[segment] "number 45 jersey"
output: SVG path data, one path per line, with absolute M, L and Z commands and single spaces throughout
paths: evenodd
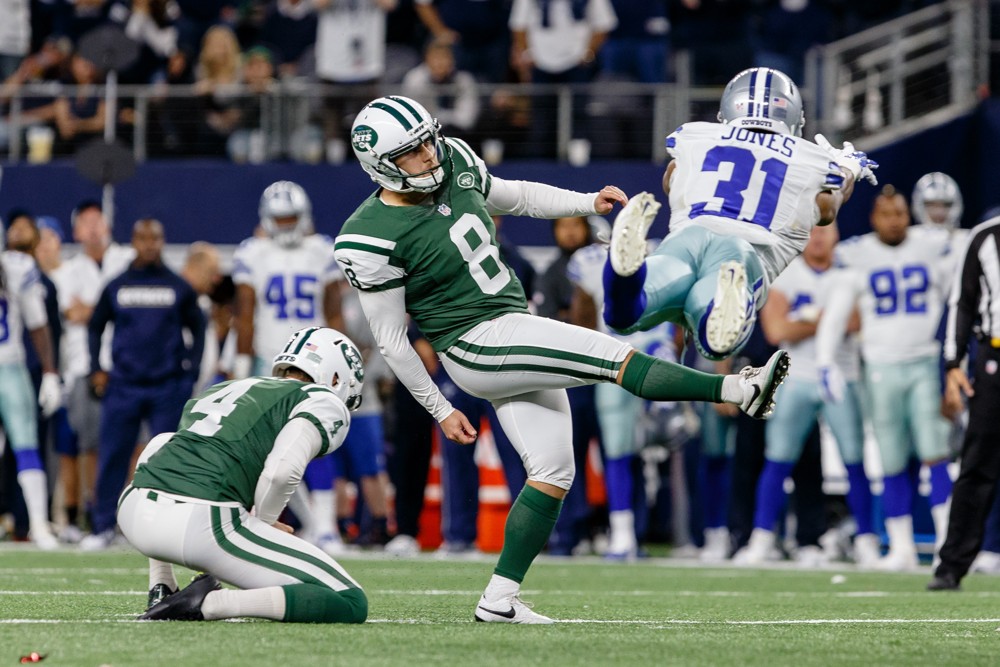
M 849 289 L 853 294 L 862 319 L 861 343 L 863 356 L 868 362 L 893 363 L 939 356 L 941 343 L 936 338 L 951 282 L 953 262 L 950 255 L 947 231 L 910 227 L 903 242 L 895 246 L 882 243 L 874 232 L 840 242 L 836 250 L 837 261 L 848 268 L 849 278 L 838 289 Z
M 769 280 L 773 280 L 805 247 L 811 230 L 820 219 L 816 199 L 819 192 L 840 190 L 845 177 L 826 151 L 808 140 L 790 135 L 768 133 L 716 123 L 693 122 L 684 124 L 666 139 L 666 149 L 676 164 L 670 180 L 670 233 L 676 232 L 692 224 L 704 226 L 718 233 L 741 237 L 755 245 L 767 268 Z
M 502 258 L 495 237 L 495 227 L 485 205 L 492 180 L 484 164 L 462 140 L 448 138 L 443 141 L 445 182 L 419 205 L 402 207 L 385 205 L 376 190 L 348 219 L 336 241 L 336 258 L 346 279 L 360 291 L 374 292 L 405 287 L 406 309 L 438 353 L 455 344 L 461 335 L 480 323 L 513 312 L 528 312 L 523 287 Z

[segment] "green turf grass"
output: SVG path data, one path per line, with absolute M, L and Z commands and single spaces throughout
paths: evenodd
M 370 599 L 370 622 L 363 626 L 286 625 L 264 621 L 197 623 L 136 623 L 131 620 L 144 608 L 147 583 L 143 558 L 122 550 L 99 554 L 45 553 L 10 548 L 0 551 L 0 665 L 16 665 L 19 656 L 35 651 L 49 655 L 44 665 L 158 665 L 183 666 L 430 665 L 674 665 L 984 665 L 997 664 L 1000 645 L 1000 579 L 979 575 L 966 579 L 962 593 L 924 593 L 929 575 L 860 574 L 849 569 L 815 572 L 691 567 L 658 560 L 632 565 L 552 560 L 537 563 L 526 579 L 524 596 L 540 613 L 575 622 L 546 626 L 507 626 L 471 622 L 473 609 L 492 569 L 492 561 L 388 560 L 357 557 L 343 560 L 346 568 L 365 587 Z M 846 575 L 845 583 L 831 583 L 834 574 Z

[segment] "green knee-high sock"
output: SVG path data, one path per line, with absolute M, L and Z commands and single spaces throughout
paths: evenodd
M 629 360 L 623 372 L 621 386 L 631 393 L 647 400 L 662 401 L 686 400 L 715 402 L 721 402 L 723 381 L 725 376 L 705 373 L 641 353 L 635 352 Z
M 367 598 L 362 590 L 354 588 L 337 592 L 323 585 L 313 584 L 295 584 L 283 586 L 286 606 L 283 622 L 312 623 L 362 623 L 367 619 L 368 605 Z
M 545 545 L 557 520 L 562 505 L 562 501 L 526 485 L 518 496 L 508 515 L 505 527 L 504 544 L 494 573 L 520 583 L 534 559 Z

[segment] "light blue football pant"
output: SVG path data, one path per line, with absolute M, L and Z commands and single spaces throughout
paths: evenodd
M 38 404 L 29 374 L 24 364 L 0 364 L 0 412 L 11 448 L 15 451 L 38 450 L 37 422 Z
M 765 456 L 767 460 L 782 463 L 798 463 L 804 444 L 815 424 L 816 418 L 821 415 L 833 433 L 844 464 L 849 465 L 861 463 L 863 459 L 864 434 L 858 384 L 854 382 L 847 383 L 842 401 L 835 403 L 827 403 L 822 400 L 817 382 L 798 378 L 789 378 L 779 387 L 775 397 L 774 413 L 766 425 L 766 445 Z
M 595 386 L 595 398 L 598 420 L 600 425 L 602 442 L 606 456 L 610 459 L 618 459 L 638 453 L 642 443 L 636 434 L 643 406 L 643 400 L 614 383 L 600 383 Z
M 669 321 L 683 326 L 695 334 L 694 339 L 699 352 L 708 359 L 718 360 L 728 357 L 742 349 L 753 330 L 757 309 L 764 304 L 764 267 L 752 245 L 742 238 L 722 235 L 697 225 L 693 225 L 667 237 L 645 261 L 647 272 L 643 288 L 646 299 L 646 306 L 640 319 L 626 331 L 647 330 L 665 321 Z M 705 333 L 705 323 L 715 296 L 719 269 L 722 263 L 736 261 L 746 268 L 748 289 L 747 302 L 748 316 L 746 325 L 734 349 L 722 352 L 710 350 Z
M 703 455 L 712 458 L 731 457 L 735 451 L 736 423 L 735 419 L 722 416 L 710 403 L 694 403 L 698 415 L 701 420 L 701 451 Z
M 948 457 L 948 437 L 950 425 L 940 414 L 941 397 L 938 362 L 935 357 L 906 362 L 877 364 L 869 362 L 866 367 L 866 379 L 874 432 L 881 454 L 884 476 L 900 474 L 907 466 L 911 451 L 911 441 L 915 446 L 917 457 L 924 463 L 939 461 Z

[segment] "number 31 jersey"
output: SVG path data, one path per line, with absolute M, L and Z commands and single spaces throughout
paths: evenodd
M 502 258 L 495 237 L 495 227 L 485 205 L 491 182 L 484 164 L 463 141 L 448 137 L 443 144 L 445 182 L 418 206 L 390 206 L 382 202 L 376 190 L 348 219 L 336 241 L 336 257 L 346 279 L 358 290 L 373 292 L 403 287 L 405 291 L 406 308 L 436 351 L 441 352 L 455 343 L 461 335 L 480 323 L 510 312 L 528 312 L 523 287 Z
M 670 182 L 670 229 L 672 233 L 692 224 L 699 224 L 719 233 L 738 236 L 758 246 L 771 246 L 772 250 L 762 252 L 772 280 L 805 247 L 811 230 L 820 219 L 815 197 L 821 192 L 841 189 L 845 177 L 826 151 L 808 140 L 790 135 L 761 132 L 717 123 L 693 122 L 684 124 L 666 139 L 667 151 L 676 163 Z
M 255 308 L 253 345 L 255 354 L 269 361 L 281 351 L 292 333 L 308 326 L 327 326 L 323 306 L 325 289 L 328 284 L 341 278 L 333 253 L 333 242 L 328 236 L 316 234 L 305 236 L 297 247 L 286 248 L 269 238 L 251 238 L 244 241 L 234 254 L 232 278 L 237 285 L 248 285 L 254 289 L 256 298 Z

